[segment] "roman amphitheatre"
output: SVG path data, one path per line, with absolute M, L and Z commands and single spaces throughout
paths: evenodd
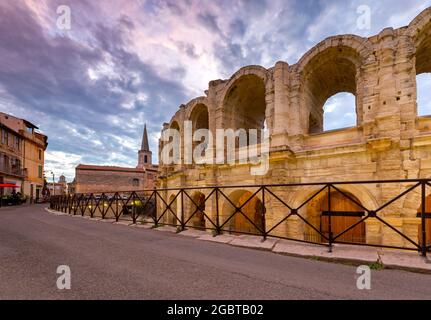
M 305 53 L 296 64 L 279 61 L 269 69 L 256 65 L 243 67 L 226 80 L 212 80 L 204 95 L 180 106 L 169 123 L 164 124 L 163 130 L 170 128 L 177 129 L 182 133 L 184 120 L 193 121 L 193 130 L 204 128 L 214 132 L 218 128 L 247 129 L 261 129 L 265 126 L 269 133 L 270 144 L 269 171 L 264 175 L 250 175 L 252 164 L 220 165 L 191 164 L 160 165 L 158 187 L 166 202 L 159 201 L 158 213 L 163 215 L 162 221 L 175 225 L 180 223 L 180 216 L 192 226 L 232 233 L 266 233 L 273 236 L 312 242 L 324 242 L 338 234 L 337 240 L 341 242 L 414 248 L 412 241 L 420 244 L 424 235 L 428 246 L 431 241 L 431 188 L 425 181 L 415 180 L 431 178 L 431 117 L 418 116 L 416 81 L 418 75 L 431 72 L 431 8 L 428 8 L 411 21 L 410 25 L 398 29 L 386 28 L 376 35 L 366 38 L 354 35 L 338 35 L 327 38 Z M 324 103 L 340 91 L 354 94 L 356 103 L 356 126 L 324 132 Z M 427 196 L 423 209 L 421 203 L 422 192 Z M 160 151 L 164 144 L 161 140 Z

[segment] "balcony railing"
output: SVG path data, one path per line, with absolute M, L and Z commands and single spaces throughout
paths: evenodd
M 16 166 L 12 166 L 3 164 L 0 164 L 0 172 L 4 174 L 11 175 L 23 178 L 26 177 L 27 173 L 27 170 L 21 167 Z

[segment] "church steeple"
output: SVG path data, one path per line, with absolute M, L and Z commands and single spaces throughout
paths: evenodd
M 147 131 L 146 125 L 145 123 L 144 128 L 143 136 L 142 138 L 141 151 L 150 151 L 149 147 Z
M 138 164 L 137 168 L 142 168 L 151 167 L 152 165 L 152 152 L 151 152 L 149 147 L 147 129 L 145 123 L 143 133 L 141 146 L 141 150 L 138 151 Z

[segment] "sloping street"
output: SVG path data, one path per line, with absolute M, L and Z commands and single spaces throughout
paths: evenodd
M 345 265 L 279 255 L 269 252 L 236 247 L 199 240 L 166 232 L 106 223 L 67 216 L 57 216 L 46 212 L 43 205 L 0 209 L 0 299 L 429 299 L 431 295 L 431 275 L 394 270 L 372 270 L 371 290 L 358 290 L 356 286 L 356 267 Z M 71 271 L 71 290 L 59 290 L 56 285 L 59 265 L 69 266 Z

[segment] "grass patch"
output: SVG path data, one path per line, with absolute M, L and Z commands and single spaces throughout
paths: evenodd
M 369 264 L 370 269 L 373 270 L 380 270 L 384 268 L 384 265 L 383 264 L 379 262 L 374 262 L 376 263 Z

